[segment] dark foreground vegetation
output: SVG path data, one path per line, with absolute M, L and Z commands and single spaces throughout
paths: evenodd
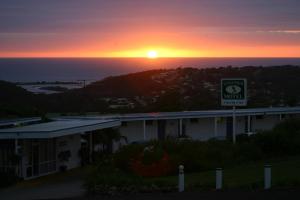
M 214 188 L 215 168 L 220 167 L 224 168 L 224 182 L 225 188 L 234 189 L 238 188 L 259 189 L 263 189 L 263 168 L 264 164 L 272 164 L 273 184 L 274 188 L 291 187 L 300 187 L 300 121 L 295 119 L 291 119 L 276 126 L 273 130 L 261 132 L 255 135 L 248 136 L 244 135 L 239 137 L 235 145 L 228 141 L 221 141 L 211 140 L 206 142 L 186 140 L 179 140 L 171 139 L 163 141 L 153 141 L 146 144 L 134 144 L 123 147 L 115 154 L 101 158 L 91 170 L 86 179 L 86 187 L 89 192 L 111 194 L 126 192 L 150 192 L 157 191 L 164 192 L 177 190 L 178 170 L 180 164 L 185 165 L 186 181 L 187 190 L 210 190 Z
M 240 68 L 226 67 L 202 69 L 190 68 L 183 68 L 163 70 L 153 70 L 125 75 L 106 78 L 100 81 L 95 82 L 81 89 L 68 90 L 59 94 L 53 94 L 49 95 L 41 94 L 33 94 L 11 83 L 0 81 L 0 117 L 31 116 L 43 115 L 50 112 L 66 114 L 74 113 L 77 114 L 85 114 L 88 112 L 109 113 L 113 112 L 117 113 L 138 112 L 171 111 L 189 110 L 220 109 L 220 82 L 221 78 L 239 77 L 248 79 L 248 85 L 249 107 L 290 106 L 295 106 L 299 105 L 300 99 L 300 66 L 260 67 L 248 67 Z M 115 104 L 115 108 L 110 106 Z

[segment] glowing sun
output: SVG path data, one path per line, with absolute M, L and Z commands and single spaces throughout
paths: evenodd
M 157 58 L 158 56 L 157 52 L 152 50 L 147 52 L 147 57 L 151 59 Z

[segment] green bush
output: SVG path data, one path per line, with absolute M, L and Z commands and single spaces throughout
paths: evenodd
M 130 144 L 132 145 L 128 145 L 124 146 L 120 149 L 113 155 L 114 161 L 115 166 L 118 168 L 128 172 L 130 171 L 130 162 L 131 160 L 136 158 L 143 150 L 144 149 L 144 145 L 138 144 Z
M 139 144 L 129 145 L 122 148 L 114 155 L 115 164 L 118 168 L 126 171 L 130 171 L 129 166 L 130 161 L 142 153 L 146 147 L 153 146 L 155 150 L 150 153 L 145 153 L 144 163 L 150 163 L 154 160 L 158 159 L 164 151 L 168 153 L 173 167 L 173 173 L 177 173 L 177 167 L 182 163 L 185 167 L 186 172 L 192 172 L 213 169 L 216 167 L 221 167 L 230 166 L 251 161 L 255 161 L 263 159 L 274 158 L 286 155 L 300 155 L 300 120 L 292 119 L 281 123 L 274 128 L 273 130 L 260 132 L 257 134 L 251 136 L 243 135 L 237 137 L 237 144 L 233 145 L 231 141 L 222 141 L 214 140 L 204 141 L 182 140 L 170 139 L 163 141 L 151 141 L 146 144 Z

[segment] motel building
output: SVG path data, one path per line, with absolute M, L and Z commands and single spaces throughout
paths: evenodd
M 187 137 L 194 140 L 225 139 L 231 139 L 233 132 L 233 110 L 211 110 L 209 111 L 193 111 L 158 113 L 141 113 L 137 114 L 85 116 L 59 117 L 52 118 L 49 122 L 44 122 L 39 118 L 31 118 L 11 120 L 4 120 L 0 121 L 0 170 L 5 172 L 13 170 L 20 178 L 29 179 L 49 174 L 82 166 L 82 154 L 79 152 L 85 151 L 90 155 L 95 151 L 99 150 L 99 146 L 96 141 L 97 135 L 101 134 L 101 130 L 112 128 L 118 129 L 121 135 L 127 137 L 127 143 L 138 143 L 151 140 L 163 140 L 169 138 L 180 138 Z M 254 134 L 258 131 L 271 129 L 281 121 L 290 118 L 300 118 L 300 107 L 281 107 L 276 108 L 238 109 L 235 111 L 236 119 L 236 134 Z M 124 140 L 113 144 L 111 148 L 114 152 L 121 146 L 125 144 Z

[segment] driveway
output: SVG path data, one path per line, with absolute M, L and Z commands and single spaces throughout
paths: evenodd
M 23 181 L 14 186 L 0 190 L 0 200 L 21 200 L 44 199 L 58 199 L 79 197 L 84 195 L 85 191 L 83 187 L 83 169 L 76 169 L 63 173 L 59 173 L 27 181 Z

